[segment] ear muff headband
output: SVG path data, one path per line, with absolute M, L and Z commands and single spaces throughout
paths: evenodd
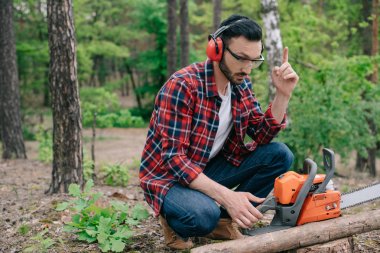
M 209 35 L 208 38 L 208 44 L 206 50 L 206 52 L 207 56 L 210 60 L 219 62 L 222 58 L 224 50 L 224 45 L 222 40 L 219 36 L 226 30 L 237 23 L 247 19 L 248 18 L 244 18 L 236 21 L 229 25 L 223 26 L 218 29 L 215 33 Z

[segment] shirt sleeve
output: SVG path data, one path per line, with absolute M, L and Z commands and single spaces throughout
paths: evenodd
M 162 162 L 161 166 L 163 170 L 166 170 L 174 176 L 177 181 L 183 185 L 188 185 L 202 172 L 201 168 L 193 163 L 187 156 L 187 151 L 190 144 L 189 140 L 191 133 L 191 126 L 193 114 L 193 109 L 194 98 L 193 100 L 191 89 L 185 81 L 176 79 L 170 79 L 160 91 L 158 96 L 158 108 L 156 108 L 158 113 L 157 122 L 157 129 L 160 133 L 162 146 L 161 158 Z
M 256 98 L 254 98 L 254 106 L 250 115 L 249 126 L 247 132 L 250 137 L 258 144 L 266 144 L 270 142 L 278 133 L 282 129 L 286 128 L 286 114 L 284 117 L 281 123 L 280 123 L 274 118 L 271 110 L 272 108 L 272 104 L 270 104 L 267 110 L 263 113 L 259 104 Z

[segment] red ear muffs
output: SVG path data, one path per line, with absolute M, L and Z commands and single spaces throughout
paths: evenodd
M 222 38 L 218 37 L 216 38 L 212 35 L 210 35 L 209 38 L 208 44 L 206 50 L 207 57 L 212 61 L 220 62 L 222 58 L 223 54 L 223 48 L 224 50 Z

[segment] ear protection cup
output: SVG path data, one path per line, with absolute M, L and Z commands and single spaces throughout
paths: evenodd
M 216 61 L 217 62 L 221 61 L 223 55 L 224 47 L 222 39 L 219 37 L 215 38 L 212 34 L 211 36 L 210 34 L 208 44 L 206 50 L 207 57 L 212 61 Z
M 248 18 L 243 18 L 232 23 L 232 24 L 220 27 L 214 34 L 210 34 L 208 38 L 208 44 L 206 49 L 206 53 L 208 58 L 213 61 L 220 62 L 223 56 L 224 49 L 223 40 L 219 37 L 224 31 L 237 23 L 247 19 Z

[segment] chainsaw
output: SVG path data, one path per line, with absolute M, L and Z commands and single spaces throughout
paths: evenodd
M 304 164 L 301 175 L 293 171 L 289 171 L 277 177 L 275 181 L 273 195 L 268 196 L 264 202 L 257 208 L 262 214 L 270 210 L 275 210 L 275 214 L 269 226 L 256 229 L 248 229 L 244 230 L 244 234 L 249 235 L 255 235 L 277 231 L 311 222 L 320 221 L 335 218 L 341 216 L 341 210 L 350 207 L 374 200 L 380 197 L 380 183 L 374 184 L 348 193 L 342 194 L 333 188 L 331 179 L 334 175 L 335 169 L 335 162 L 334 151 L 324 148 L 323 151 L 323 161 L 326 174 L 317 174 L 317 166 L 315 162 L 309 158 L 304 161 Z

